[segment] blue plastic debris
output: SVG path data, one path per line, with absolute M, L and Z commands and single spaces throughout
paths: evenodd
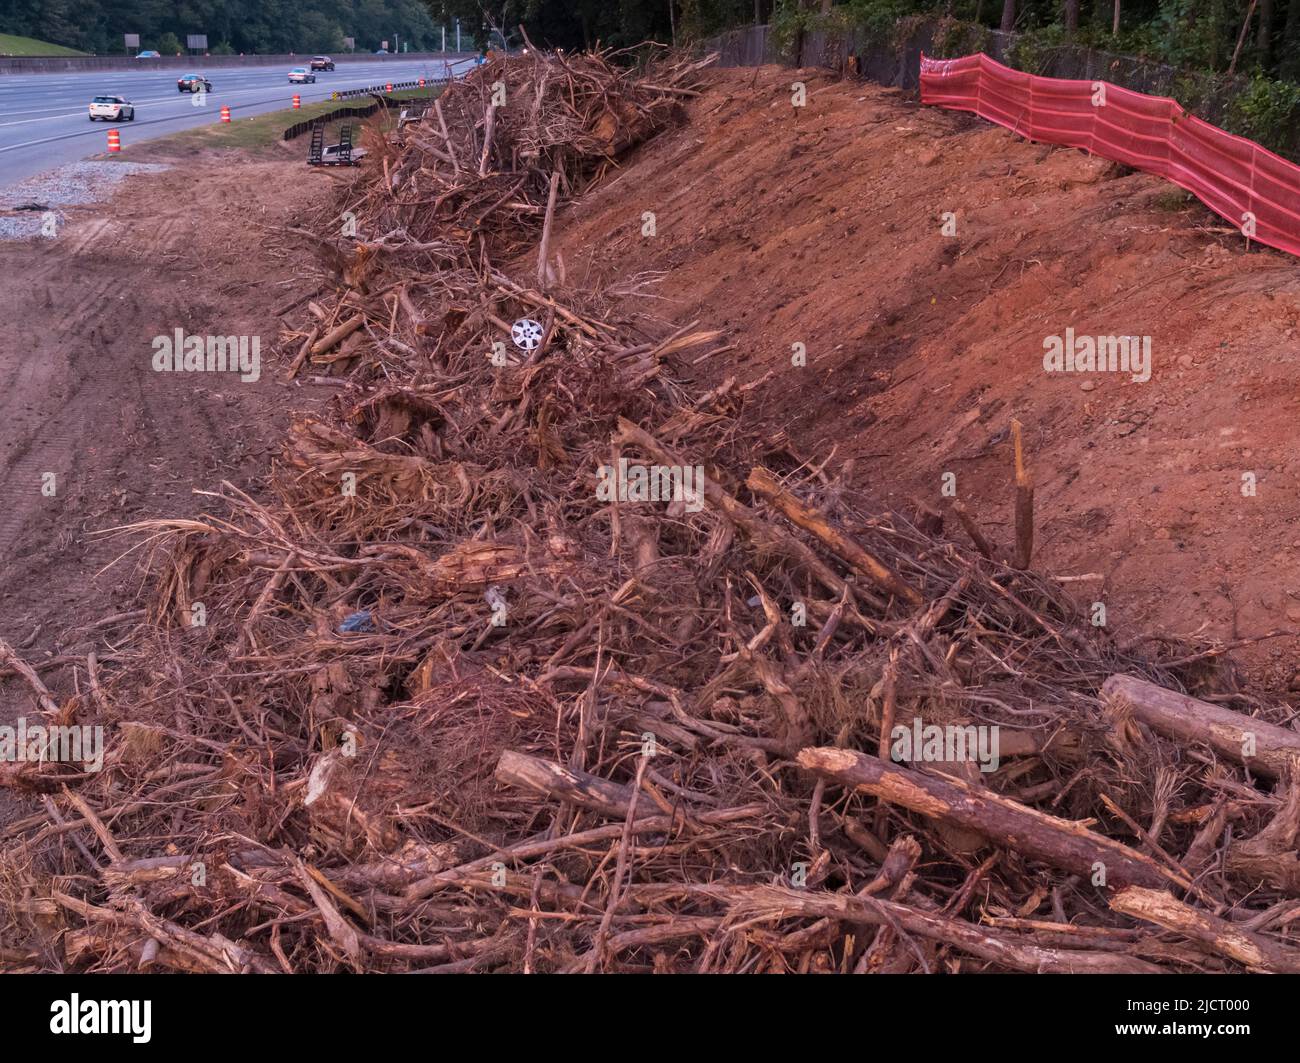
M 373 632 L 375 629 L 371 612 L 363 610 L 348 615 L 341 624 L 339 629 L 340 633 Z

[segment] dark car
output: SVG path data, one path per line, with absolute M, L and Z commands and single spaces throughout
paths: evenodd
M 326 71 L 333 71 L 335 68 L 335 62 L 329 56 L 315 56 L 310 61 L 309 68 L 313 71 L 319 70 Z
M 197 74 L 186 74 L 179 78 L 177 82 L 178 91 L 194 93 L 202 91 L 210 93 L 212 89 L 212 84 L 205 76 Z

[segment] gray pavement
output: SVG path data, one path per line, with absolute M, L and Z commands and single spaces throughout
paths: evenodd
M 362 62 L 340 63 L 334 72 L 318 72 L 315 84 L 291 85 L 286 81 L 290 65 L 205 69 L 201 58 L 185 71 L 113 71 L 86 73 L 0 74 L 0 188 L 51 168 L 105 151 L 107 129 L 118 129 L 124 146 L 218 120 L 221 106 L 230 106 L 233 119 L 289 107 L 296 92 L 304 103 L 328 99 L 333 92 L 387 83 L 445 76 L 444 60 L 405 60 L 397 56 Z M 108 123 L 88 120 L 87 106 L 95 95 L 121 95 L 136 105 L 135 122 Z M 177 91 L 176 79 L 187 71 L 206 75 L 214 87 L 203 106 L 196 106 L 194 97 Z M 461 74 L 472 65 L 473 59 L 448 55 L 453 75 Z M 298 65 L 307 65 L 310 56 L 303 56 Z

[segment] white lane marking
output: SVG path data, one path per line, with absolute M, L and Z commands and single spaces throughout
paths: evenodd
M 5 146 L 0 146 L 0 153 L 16 150 L 26 147 L 34 146 L 91 134 L 96 131 L 91 129 L 84 129 L 76 132 L 65 133 L 60 135 L 22 143 Z M 148 125 L 169 121 L 175 121 L 186 117 L 182 114 L 151 119 L 143 124 Z M 263 103 L 272 104 L 279 102 L 274 100 L 253 101 L 254 107 Z M 152 139 L 152 137 L 146 137 L 143 139 Z
M 0 128 L 55 120 L 87 114 L 88 102 L 79 109 L 35 118 L 9 122 L 0 122 Z M 338 81 L 340 88 L 331 88 L 318 82 L 306 85 L 298 85 L 286 84 L 284 87 L 297 89 L 300 95 L 304 92 L 318 92 L 349 91 L 356 88 L 367 87 L 363 85 L 343 87 L 343 83 Z M 256 92 L 264 92 L 273 87 L 268 84 L 249 88 L 210 93 L 209 97 L 214 98 L 219 96 L 223 99 L 244 96 Z M 157 103 L 182 102 L 175 97 L 184 95 L 178 91 L 175 96 L 168 96 L 127 101 L 134 106 Z M 398 80 L 411 80 L 400 76 Z M 121 93 L 110 93 L 110 95 L 125 95 Z M 33 112 L 9 112 L 15 114 Z M 30 144 L 41 143 L 45 141 L 35 141 Z M 203 106 L 215 106 L 210 103 Z

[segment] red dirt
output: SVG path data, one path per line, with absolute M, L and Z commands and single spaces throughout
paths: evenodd
M 1084 601 L 1105 601 L 1111 627 L 1229 639 L 1300 629 L 1300 511 L 1295 331 L 1300 312 L 1300 280 L 1293 257 L 1245 249 L 1243 239 L 1173 186 L 1076 151 L 1032 144 L 970 116 L 923 107 L 894 90 L 832 79 L 822 72 L 768 69 L 717 72 L 683 127 L 650 143 L 618 174 L 556 220 L 569 282 L 608 285 L 624 311 L 727 328 L 737 351 L 700 368 L 702 386 L 736 374 L 741 385 L 772 375 L 750 394 L 750 410 L 812 461 L 856 459 L 856 476 L 885 502 L 947 508 L 940 487 L 946 471 L 996 544 L 1010 546 L 1012 498 L 1009 421 L 1020 418 L 1036 486 L 1037 568 L 1065 575 L 1101 574 L 1071 585 Z M 1072 327 L 1077 335 L 1150 335 L 1152 376 L 1141 384 L 1120 373 L 1050 374 L 1043 370 L 1044 339 Z M 1236 654 L 1265 690 L 1281 691 L 1295 671 L 1295 636 L 1248 645 Z M 622 295 L 634 275 L 663 303 Z M 790 85 L 807 82 L 807 107 L 791 107 Z M 957 215 L 957 237 L 941 234 L 941 214 Z M 790 365 L 795 341 L 807 346 L 807 367 Z M 657 236 L 641 236 L 644 211 L 655 213 Z M 1242 474 L 1258 480 L 1255 497 L 1242 496 Z

